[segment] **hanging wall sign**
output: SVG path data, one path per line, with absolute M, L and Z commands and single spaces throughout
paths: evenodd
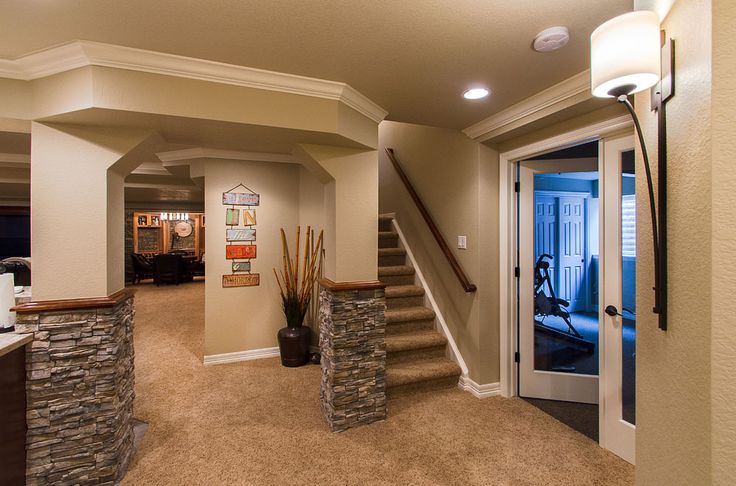
M 232 262 L 232 271 L 233 273 L 242 272 L 250 272 L 251 270 L 251 262 L 249 261 L 234 261 L 236 262 Z
M 254 193 L 236 192 L 232 192 L 228 191 L 228 192 L 223 193 L 223 205 L 248 206 L 259 206 L 259 195 Z
M 239 224 L 240 216 L 240 209 L 226 208 L 226 225 L 230 226 L 234 226 Z
M 255 241 L 256 237 L 256 232 L 255 228 L 245 228 L 243 229 L 226 229 L 226 241 L 230 242 L 245 241 Z
M 223 275 L 222 279 L 223 281 L 223 288 L 239 287 L 258 286 L 260 283 L 260 274 L 247 274 L 241 274 Z
M 256 245 L 226 245 L 226 259 L 232 260 L 235 259 L 251 259 L 256 258 Z
M 260 274 L 251 272 L 252 268 L 252 260 L 257 257 L 256 236 L 256 208 L 260 203 L 260 196 L 242 183 L 223 193 L 223 205 L 227 206 L 225 216 L 225 223 L 227 227 L 225 231 L 225 258 L 231 261 L 232 274 L 222 276 L 222 288 L 258 286 L 260 282 Z M 244 214 L 241 221 L 241 213 Z M 241 244 L 246 241 L 249 244 Z

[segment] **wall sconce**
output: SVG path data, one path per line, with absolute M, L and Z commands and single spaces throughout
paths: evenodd
M 615 98 L 626 107 L 633 119 L 640 143 L 645 166 L 652 222 L 655 272 L 655 304 L 653 310 L 659 317 L 659 329 L 667 330 L 667 254 L 666 209 L 666 125 L 665 104 L 674 94 L 674 40 L 665 38 L 664 31 L 660 31 L 660 22 L 657 14 L 650 11 L 635 11 L 616 17 L 599 26 L 591 35 L 591 83 L 593 96 Z M 656 205 L 649 158 L 638 118 L 627 96 L 651 88 L 651 109 L 658 114 L 658 195 Z

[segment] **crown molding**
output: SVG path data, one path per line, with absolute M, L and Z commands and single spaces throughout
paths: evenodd
M 298 163 L 291 154 L 281 153 L 253 152 L 235 151 L 201 147 L 191 148 L 165 152 L 161 152 L 156 154 L 161 161 L 165 163 L 209 158 L 212 159 L 219 159 L 249 161 L 291 163 Z
M 387 116 L 387 111 L 350 86 L 344 83 L 223 63 L 219 62 L 96 42 L 79 40 L 66 44 L 35 52 L 13 60 L 0 59 L 0 77 L 29 81 L 86 66 L 99 66 L 137 71 L 280 92 L 340 101 L 377 123 Z
M 586 100 L 592 97 L 590 89 L 590 71 L 586 70 L 536 94 L 477 123 L 462 130 L 467 136 L 477 141 L 482 142 L 506 132 L 522 124 L 526 124 L 572 105 Z

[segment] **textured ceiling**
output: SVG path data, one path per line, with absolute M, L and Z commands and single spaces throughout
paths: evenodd
M 588 37 L 594 28 L 607 19 L 632 9 L 632 0 L 375 0 L 371 1 L 321 0 L 53 0 L 3 0 L 0 11 L 0 57 L 12 59 L 36 50 L 78 39 L 97 41 L 345 82 L 351 85 L 391 112 L 388 119 L 445 127 L 464 128 L 539 91 L 588 68 Z M 533 37 L 544 28 L 563 24 L 570 29 L 571 41 L 564 49 L 546 55 L 531 50 Z M 462 100 L 461 92 L 472 84 L 488 85 L 494 93 L 490 99 L 472 102 Z

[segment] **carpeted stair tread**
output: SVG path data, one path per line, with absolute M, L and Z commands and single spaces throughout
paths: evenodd
M 398 237 L 398 233 L 394 231 L 379 231 L 378 233 L 379 239 L 389 239 L 396 238 Z
M 415 331 L 391 335 L 387 335 L 385 339 L 387 353 L 430 348 L 447 345 L 447 339 L 435 330 L 427 330 L 425 331 Z
M 395 276 L 412 275 L 416 272 L 413 267 L 406 265 L 396 265 L 394 266 L 382 266 L 378 267 L 378 276 Z
M 387 324 L 398 322 L 429 320 L 434 319 L 435 315 L 434 311 L 425 307 L 406 307 L 408 308 L 392 309 L 386 310 L 385 314 Z
M 395 218 L 391 215 L 389 215 L 379 214 L 379 218 L 378 216 L 379 222 L 386 221 L 391 221 Z
M 457 364 L 446 358 L 437 358 L 414 363 L 399 363 L 387 368 L 386 373 L 386 385 L 389 389 L 395 387 L 445 378 L 459 377 L 461 374 L 461 369 Z
M 397 248 L 379 248 L 378 251 L 378 255 L 381 256 L 401 256 L 406 254 L 406 250 L 405 249 L 396 247 Z
M 422 296 L 426 293 L 423 287 L 415 285 L 391 285 L 385 287 L 385 298 L 389 299 L 394 298 L 411 297 Z

